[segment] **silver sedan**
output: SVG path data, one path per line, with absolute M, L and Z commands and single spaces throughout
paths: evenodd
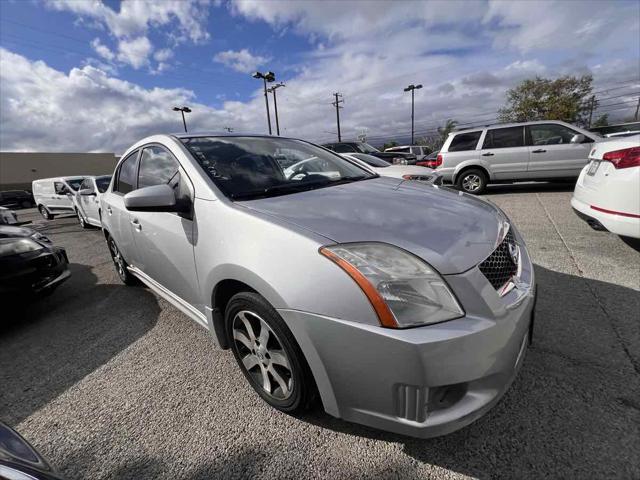
M 534 272 L 522 238 L 502 211 L 488 202 L 432 185 L 383 177 L 329 151 L 301 140 L 247 135 L 154 135 L 135 144 L 124 154 L 101 201 L 103 231 L 121 281 L 130 285 L 141 281 L 211 332 L 220 348 L 230 348 L 250 385 L 270 405 L 284 412 L 299 412 L 318 403 L 332 416 L 403 434 L 424 437 L 446 434 L 467 425 L 489 410 L 506 391 L 521 365 L 531 335 L 535 292 Z M 313 157 L 313 169 L 288 170 L 290 166 Z

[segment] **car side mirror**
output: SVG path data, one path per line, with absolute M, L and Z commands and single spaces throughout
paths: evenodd
M 77 193 L 82 196 L 95 196 L 96 194 L 94 190 L 89 188 L 85 188 L 87 189 L 82 189 Z
M 574 144 L 581 143 L 585 140 L 586 137 L 582 134 L 576 134 L 571 138 L 570 143 Z
M 127 210 L 134 211 L 177 212 L 177 202 L 174 190 L 168 184 L 163 184 L 140 188 L 128 193 L 124 196 L 124 203 Z

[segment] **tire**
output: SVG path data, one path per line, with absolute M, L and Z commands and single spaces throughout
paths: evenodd
M 470 169 L 462 172 L 456 180 L 456 184 L 457 188 L 469 194 L 478 195 L 485 192 L 488 181 L 487 175 L 482 170 L 476 169 Z
M 76 212 L 80 225 L 83 229 L 89 229 L 90 227 L 91 226 L 87 223 L 82 215 L 79 210 L 76 210 Z
M 228 340 L 237 363 L 251 386 L 266 403 L 279 410 L 291 414 L 300 413 L 310 409 L 316 396 L 316 387 L 311 373 L 303 354 L 293 336 L 276 310 L 259 294 L 251 292 L 241 292 L 232 297 L 225 310 L 225 323 Z
M 48 220 L 52 220 L 54 217 L 46 208 L 44 205 L 40 205 L 38 208 L 40 213 L 44 219 Z
M 134 286 L 139 284 L 139 281 L 128 271 L 127 267 L 128 265 L 118 248 L 113 237 L 109 236 L 108 235 L 107 240 L 108 247 L 116 270 L 116 272 L 123 283 L 128 286 Z

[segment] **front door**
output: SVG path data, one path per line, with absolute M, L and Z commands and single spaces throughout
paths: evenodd
M 51 210 L 60 211 L 73 211 L 73 203 L 71 197 L 73 193 L 69 186 L 65 182 L 61 181 L 54 181 L 54 192 L 51 198 L 49 206 Z
M 520 126 L 518 127 L 497 128 L 487 130 L 480 155 L 481 160 L 488 162 L 491 168 L 494 179 L 515 180 L 527 177 L 527 167 L 529 159 L 529 152 L 524 142 L 524 128 Z
M 192 215 L 170 212 L 137 211 L 130 213 L 139 267 L 147 276 L 204 313 L 204 303 L 200 297 L 193 250 L 197 232 Z M 194 197 L 193 186 L 176 159 L 165 147 L 154 144 L 144 148 L 141 153 L 138 180 L 138 188 L 162 184 L 167 184 L 174 188 L 178 201 L 189 202 L 192 206 Z
M 571 143 L 571 139 L 580 132 L 578 132 L 562 125 L 549 123 L 551 124 L 538 124 L 528 126 L 528 140 L 530 156 L 528 170 L 532 178 L 574 177 L 578 177 L 582 169 L 588 162 L 588 156 L 593 144 L 593 140 L 587 136 L 583 143 Z

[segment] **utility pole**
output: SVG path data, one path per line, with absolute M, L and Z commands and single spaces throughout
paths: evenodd
M 273 93 L 274 105 L 276 123 L 276 127 L 277 135 L 280 136 L 279 123 L 277 104 L 277 99 L 276 92 L 277 88 L 283 87 L 286 85 L 285 84 L 281 82 L 277 84 L 268 89 L 268 91 Z
M 338 138 L 338 142 L 341 142 L 341 137 L 340 120 L 339 109 L 344 108 L 339 105 L 345 102 L 342 98 L 342 94 L 336 92 L 336 93 L 333 94 L 335 98 L 335 101 L 331 103 L 334 105 L 336 109 L 337 129 Z
M 591 100 L 590 107 L 589 120 L 588 124 L 588 128 L 591 128 L 592 121 L 592 117 L 595 106 L 595 95 L 592 95 Z
M 638 102 L 635 113 L 634 118 L 635 121 L 638 121 L 639 117 L 640 107 L 640 96 L 638 99 Z
M 260 72 L 256 72 L 252 74 L 253 78 L 259 79 L 263 79 L 264 83 L 264 93 L 266 109 L 269 135 L 271 135 L 272 131 L 270 117 L 270 113 L 268 99 L 267 86 L 267 82 L 271 82 L 275 81 L 275 73 L 269 71 L 265 73 Z
M 421 84 L 415 85 L 412 84 L 405 88 L 404 87 L 404 92 L 411 91 L 411 145 L 414 145 L 414 93 L 416 89 L 421 89 L 422 85 Z

